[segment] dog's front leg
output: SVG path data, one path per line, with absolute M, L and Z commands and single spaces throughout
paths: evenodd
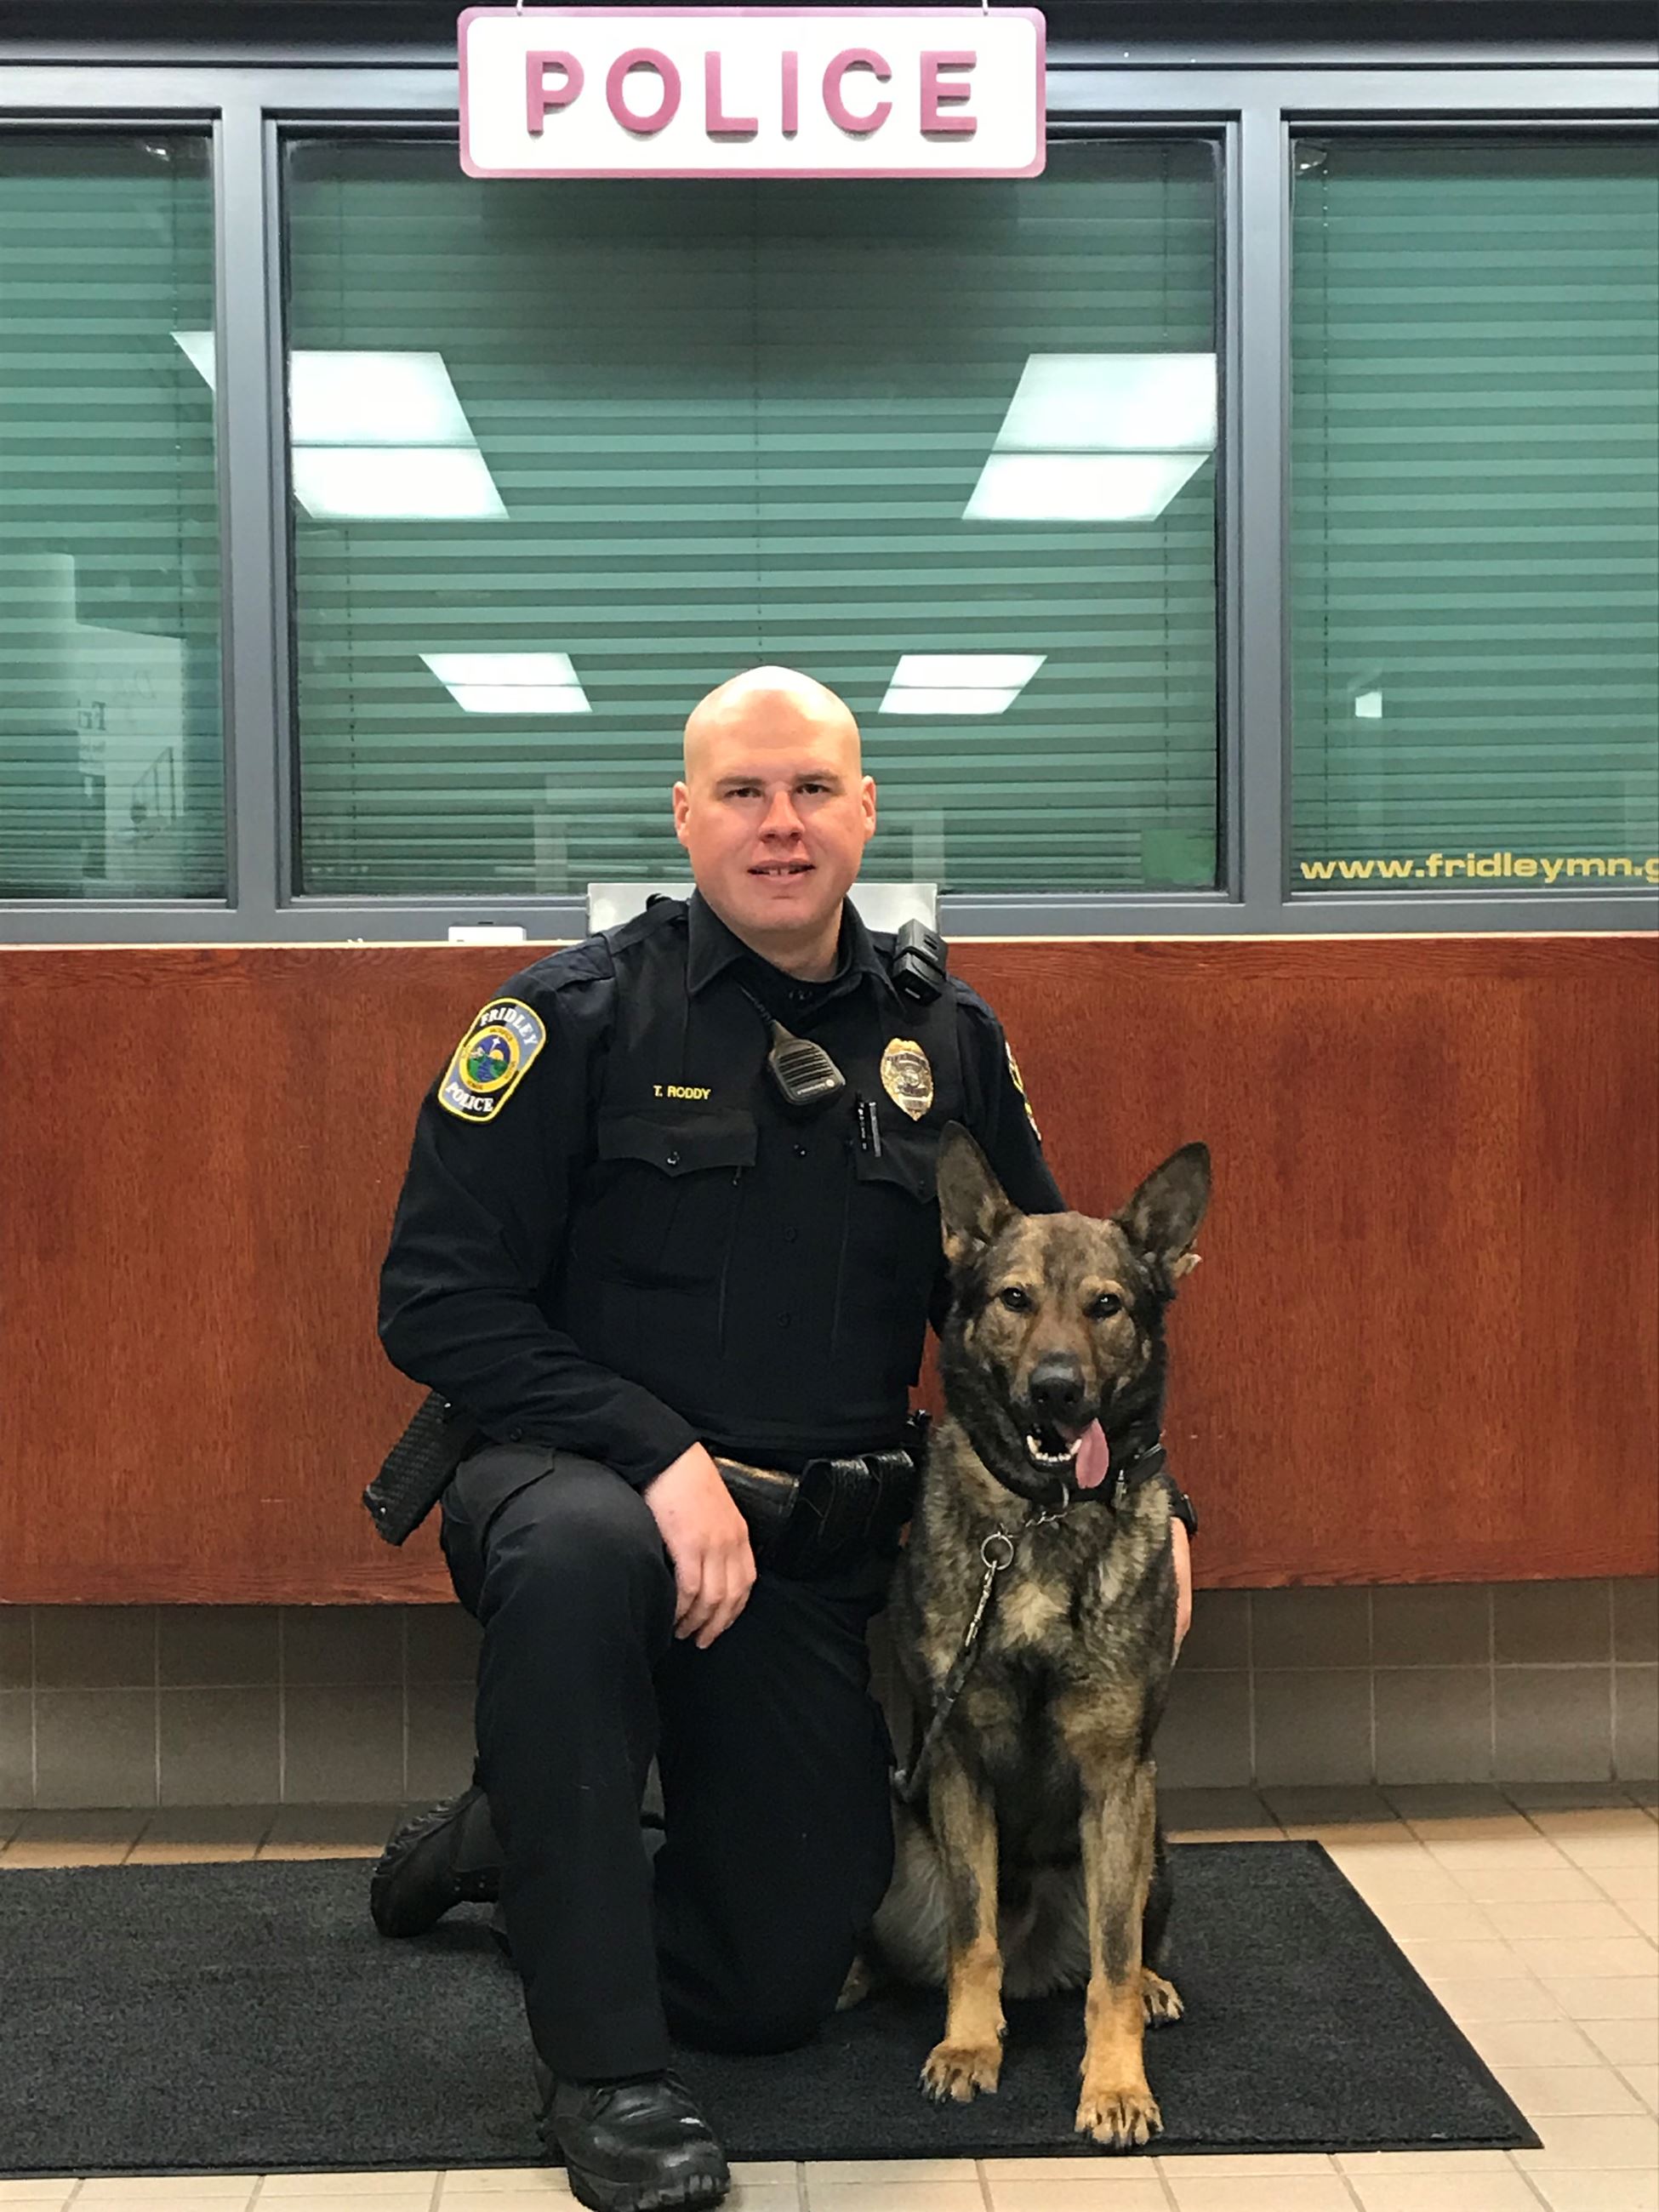
M 945 1744 L 940 1744 L 928 1789 L 928 1823 L 939 1856 L 944 1895 L 946 1943 L 946 2021 L 945 2037 L 930 2053 L 921 2069 L 921 2086 L 936 2100 L 969 2101 L 977 2091 L 994 2091 L 999 2081 L 1005 2023 L 1001 2003 L 1002 1962 L 998 1942 L 998 1856 L 994 1806 L 988 1792 L 974 1781 Z
M 1161 2113 L 1145 2078 L 1141 1928 L 1152 1865 L 1155 1807 L 1152 1772 L 1148 1765 L 1103 1760 L 1100 1776 L 1086 1796 L 1080 1829 L 1091 1949 L 1091 1973 L 1086 1998 L 1086 2041 L 1076 2128 L 1112 2148 L 1142 2144 L 1162 2129 Z

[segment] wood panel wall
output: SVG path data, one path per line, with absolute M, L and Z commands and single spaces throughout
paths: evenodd
M 1172 1320 L 1171 1456 L 1204 1510 L 1198 1579 L 1210 1584 L 1531 1579 L 1655 1571 L 1659 961 L 1649 939 L 1601 936 L 963 943 L 955 963 L 1004 1013 L 1061 1184 L 1079 1207 L 1107 1210 L 1176 1145 L 1202 1137 L 1213 1150 L 1217 1197 Z M 386 1366 L 374 1335 L 374 1282 L 419 1098 L 471 1014 L 520 961 L 516 949 L 404 946 L 10 949 L 0 956 L 0 1602 L 346 1601 L 447 1598 L 434 1520 L 399 1552 L 377 1539 L 357 1497 L 420 1392 Z

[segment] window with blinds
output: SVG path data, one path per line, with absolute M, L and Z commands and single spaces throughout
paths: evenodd
M 1216 878 L 1216 163 L 1200 140 L 1059 143 L 1036 183 L 480 183 L 460 173 L 453 142 L 295 140 L 285 166 L 301 888 L 312 894 L 579 893 L 589 881 L 683 875 L 668 810 L 684 717 L 705 690 L 761 661 L 799 666 L 841 691 L 860 720 L 882 812 L 866 873 L 981 891 L 1212 885 Z
M 1659 881 L 1659 178 L 1653 141 L 1580 134 L 1416 142 L 1302 138 L 1294 148 L 1293 251 L 1294 887 L 1585 889 Z
M 213 217 L 208 141 L 199 136 L 0 131 L 0 898 L 74 900 L 223 896 L 225 862 L 219 627 L 219 539 L 210 352 L 213 311 Z M 206 337 L 209 354 L 193 362 L 180 335 Z

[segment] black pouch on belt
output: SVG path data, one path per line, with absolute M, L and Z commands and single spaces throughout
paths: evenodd
M 717 1465 L 749 1528 L 757 1564 L 786 1577 L 799 1578 L 830 1572 L 862 1557 L 896 1548 L 899 1531 L 912 1516 L 917 1485 L 915 1458 L 908 1450 L 896 1449 L 859 1455 L 812 1458 L 795 1477 L 720 1457 Z
M 471 1417 L 434 1390 L 429 1392 L 386 1457 L 376 1478 L 363 1490 L 362 1499 L 380 1534 L 390 1544 L 400 1545 L 427 1516 L 463 1458 L 484 1440 Z

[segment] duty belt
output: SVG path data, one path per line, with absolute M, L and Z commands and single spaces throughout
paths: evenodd
M 811 1459 L 794 1474 L 716 1455 L 714 1462 L 744 1518 L 757 1565 L 795 1579 L 830 1572 L 872 1553 L 896 1552 L 900 1531 L 912 1516 L 927 1417 L 918 1413 L 909 1422 L 909 1447 Z M 362 1495 L 378 1531 L 390 1544 L 401 1544 L 427 1516 L 462 1460 L 489 1441 L 464 1412 L 432 1390 Z

